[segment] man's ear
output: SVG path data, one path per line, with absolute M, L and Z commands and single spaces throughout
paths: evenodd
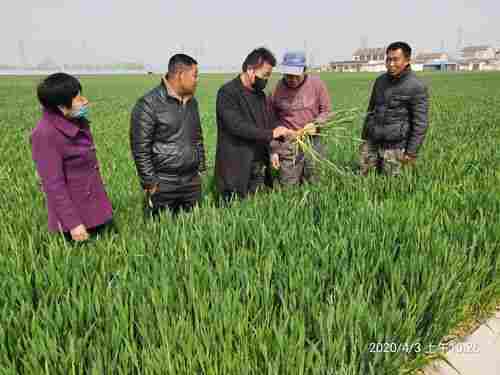
M 254 77 L 255 75 L 255 69 L 253 68 L 248 67 L 247 69 L 247 73 L 249 77 Z

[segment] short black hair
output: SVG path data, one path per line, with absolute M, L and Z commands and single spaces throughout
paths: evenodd
M 242 65 L 242 71 L 245 72 L 250 68 L 259 68 L 262 64 L 267 63 L 274 67 L 276 66 L 276 59 L 272 52 L 266 48 L 262 47 L 255 49 L 247 56 Z
M 412 50 L 409 44 L 405 42 L 399 41 L 398 42 L 394 42 L 389 45 L 386 50 L 386 53 L 400 49 L 401 49 L 404 55 L 407 59 L 411 59 L 412 51 Z
M 55 73 L 45 78 L 37 87 L 37 93 L 38 99 L 42 106 L 47 110 L 56 113 L 60 113 L 59 106 L 63 106 L 67 108 L 71 108 L 73 99 L 82 91 L 82 86 L 76 77 L 65 73 Z
M 179 72 L 185 71 L 190 68 L 194 65 L 198 65 L 198 62 L 193 58 L 185 54 L 175 54 L 170 58 L 168 66 L 168 75 L 172 76 Z

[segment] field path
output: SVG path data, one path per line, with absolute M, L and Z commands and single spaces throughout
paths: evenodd
M 447 358 L 456 368 L 463 375 L 500 375 L 500 310 L 497 310 L 495 316 L 482 325 L 462 342 L 456 344 L 447 354 Z M 424 375 L 455 375 L 458 373 L 445 363 L 439 362 L 424 370 Z

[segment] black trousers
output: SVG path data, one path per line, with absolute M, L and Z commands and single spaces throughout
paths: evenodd
M 181 211 L 190 211 L 201 202 L 202 194 L 201 177 L 196 175 L 188 181 L 166 182 L 161 182 L 158 187 L 158 191 L 153 194 L 146 197 L 145 208 L 145 214 L 146 218 L 154 217 L 158 217 L 159 214 L 165 211 L 169 211 L 175 216 Z
M 265 160 L 254 160 L 252 163 L 248 182 L 247 191 L 245 195 L 240 192 L 227 190 L 222 192 L 220 196 L 220 200 L 219 204 L 222 204 L 224 206 L 235 200 L 241 200 L 246 198 L 250 195 L 257 193 L 257 191 L 265 190 L 268 188 L 272 188 L 273 184 L 272 177 L 270 171 L 270 167 L 269 163 Z

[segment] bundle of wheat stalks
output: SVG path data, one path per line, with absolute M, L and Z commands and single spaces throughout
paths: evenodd
M 330 114 L 326 121 L 319 124 L 315 123 L 310 123 L 298 131 L 296 137 L 293 141 L 295 145 L 295 154 L 303 153 L 310 156 L 312 160 L 335 170 L 340 173 L 344 172 L 332 162 L 321 156 L 314 148 L 312 142 L 312 136 L 318 136 L 326 139 L 328 143 L 332 142 L 338 144 L 342 141 L 348 140 L 360 143 L 364 142 L 361 139 L 343 134 L 347 129 L 344 125 L 353 123 L 361 118 L 362 114 L 357 108 L 352 109 L 337 111 Z

